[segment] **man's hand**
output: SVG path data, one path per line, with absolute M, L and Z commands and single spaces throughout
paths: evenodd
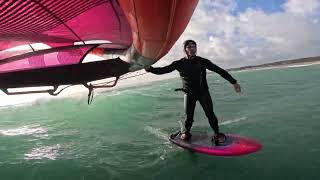
M 147 72 L 151 72 L 153 68 L 152 66 L 145 68 L 146 73 Z
M 236 84 L 233 84 L 233 86 L 236 92 L 239 93 L 241 92 L 241 88 L 239 84 L 238 83 L 234 83 Z

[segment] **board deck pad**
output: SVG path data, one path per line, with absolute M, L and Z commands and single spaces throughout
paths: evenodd
M 182 140 L 180 137 L 180 133 L 171 138 L 169 135 L 169 140 L 173 143 L 183 148 L 187 149 L 191 151 L 202 153 L 210 155 L 221 156 L 237 156 L 249 154 L 258 151 L 262 148 L 261 144 L 255 140 L 244 137 L 239 135 L 231 134 L 226 134 L 226 141 L 217 145 L 212 141 L 212 134 L 197 132 L 193 132 L 192 137 L 188 140 Z

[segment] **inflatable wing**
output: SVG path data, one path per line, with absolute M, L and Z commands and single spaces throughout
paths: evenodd
M 52 86 L 80 84 L 85 84 L 91 81 L 112 77 L 118 77 L 131 71 L 135 71 L 151 65 L 165 55 L 183 32 L 189 21 L 199 0 L 77 0 L 7 0 L 0 2 L 0 89 L 7 93 L 9 88 L 33 87 L 42 86 Z M 99 62 L 92 57 L 100 57 Z

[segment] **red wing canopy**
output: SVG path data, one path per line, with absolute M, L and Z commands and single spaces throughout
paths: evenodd
M 88 82 L 94 81 L 111 77 L 119 77 L 131 71 L 135 71 L 149 66 L 161 58 L 169 51 L 186 27 L 199 0 L 1 0 L 0 5 L 0 89 L 8 94 L 8 88 L 51 86 L 82 84 L 89 88 Z M 93 58 L 86 62 L 82 64 L 83 57 Z M 97 56 L 103 60 L 95 62 Z M 39 91 L 51 93 L 51 91 Z M 86 56 L 89 52 L 90 56 Z
M 127 47 L 132 44 L 131 29 L 125 17 L 116 0 L 16 0 L 8 0 L 4 1 L 0 1 L 0 73 L 19 70 L 79 63 L 83 57 L 94 45 L 83 45 L 89 41 L 110 42 L 114 44 L 122 44 L 121 48 Z M 44 44 L 49 48 L 55 49 L 56 52 L 36 53 L 39 50 L 34 43 L 39 43 Z M 29 57 L 28 54 L 34 54 Z
M 5 62 L 10 61 L 7 63 L 0 64 L 0 73 L 4 73 L 9 72 L 24 70 L 38 69 L 40 68 L 56 66 L 65 65 L 76 64 L 80 63 L 84 56 L 93 48 L 98 45 L 82 45 L 80 46 L 69 46 L 62 48 L 57 49 L 55 48 L 39 51 L 41 52 L 33 52 L 9 58 L 1 61 L 1 62 Z

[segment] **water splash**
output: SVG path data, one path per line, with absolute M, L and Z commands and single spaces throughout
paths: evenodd
M 45 159 L 56 160 L 56 159 L 58 156 L 59 155 L 58 152 L 61 147 L 60 144 L 57 144 L 53 146 L 45 146 L 34 148 L 31 151 L 31 152 L 24 154 L 24 159 L 28 160 L 37 159 L 35 160 Z
M 240 118 L 229 120 L 219 123 L 219 125 L 226 125 L 231 124 L 241 121 L 248 119 L 246 117 L 242 117 Z
M 160 128 L 155 128 L 150 126 L 147 126 L 143 129 L 146 131 L 154 135 L 159 138 L 164 140 L 168 140 L 168 134 L 164 132 L 161 131 Z
M 46 135 L 47 131 L 48 132 L 47 128 L 44 128 L 37 124 L 33 124 L 35 125 L 28 125 L 11 129 L 1 130 L 0 131 L 0 135 L 9 136 L 13 136 L 30 135 Z
M 168 134 L 164 132 L 161 131 L 160 128 L 156 128 L 149 126 L 147 126 L 143 129 L 146 131 L 152 134 L 161 139 L 162 139 L 166 141 L 162 144 L 164 144 L 166 148 L 164 148 L 160 146 L 157 152 L 159 154 L 159 158 L 162 160 L 165 160 L 165 158 L 168 153 L 169 152 L 165 149 L 167 148 L 172 149 L 172 147 L 169 140 L 168 139 Z

